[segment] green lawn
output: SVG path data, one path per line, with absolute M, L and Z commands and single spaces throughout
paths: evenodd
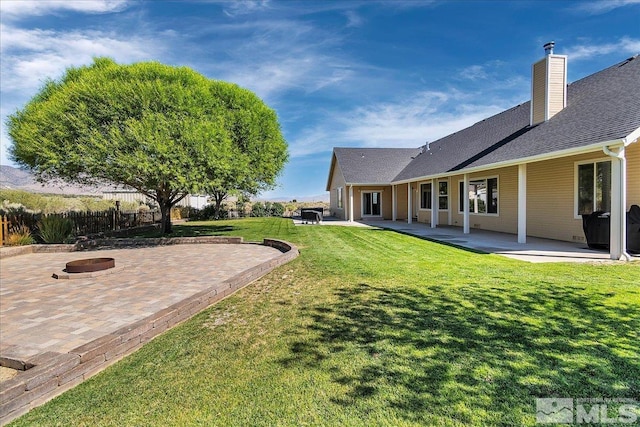
M 140 350 L 86 382 L 16 421 L 16 425 L 100 426 L 149 425 L 289 426 L 310 425 L 348 426 L 461 425 L 535 425 L 535 397 L 605 397 L 636 398 L 640 395 L 640 361 L 638 350 L 640 323 L 640 264 L 528 264 L 493 255 L 478 254 L 384 230 L 318 226 L 294 227 L 290 221 L 278 219 L 250 219 L 209 223 L 191 223 L 175 226 L 175 235 L 243 235 L 249 241 L 275 236 L 298 244 L 302 256 L 149 343 Z

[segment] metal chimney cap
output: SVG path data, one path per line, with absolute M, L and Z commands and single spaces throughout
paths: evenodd
M 549 41 L 551 42 L 546 43 L 543 47 L 545 51 L 545 54 L 548 55 L 553 54 L 553 49 L 555 45 L 555 42 L 553 41 Z

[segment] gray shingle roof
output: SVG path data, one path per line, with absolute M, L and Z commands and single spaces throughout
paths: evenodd
M 500 162 L 511 161 L 548 153 L 624 138 L 640 127 L 640 57 L 636 56 L 568 85 L 567 107 L 549 120 L 534 127 L 529 126 L 530 103 L 526 102 L 438 140 L 430 144 L 430 149 L 412 160 L 391 182 L 461 170 L 468 167 L 486 166 Z
M 347 183 L 353 183 L 382 184 L 391 182 L 411 161 L 420 152 L 420 148 L 334 148 L 334 153 L 341 170 Z

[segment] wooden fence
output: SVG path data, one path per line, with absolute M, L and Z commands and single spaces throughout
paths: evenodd
M 161 221 L 161 215 L 159 211 L 151 211 L 129 212 L 112 209 L 113 210 L 94 212 L 70 212 L 58 214 L 49 214 L 55 216 L 68 218 L 74 223 L 73 232 L 73 236 L 78 236 L 101 233 L 157 223 Z M 44 214 L 23 213 L 0 216 L 1 224 L 0 246 L 5 244 L 8 235 L 15 232 L 23 225 L 29 228 L 33 236 L 36 236 L 38 232 L 38 223 Z

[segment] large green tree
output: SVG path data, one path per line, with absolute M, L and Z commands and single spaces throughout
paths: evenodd
M 276 179 L 288 158 L 286 142 L 281 133 L 276 113 L 253 93 L 234 84 L 210 79 L 186 67 L 173 67 L 154 62 L 120 65 L 107 58 L 95 58 L 92 65 L 76 68 L 69 68 L 60 79 L 47 81 L 42 88 L 26 106 L 9 117 L 7 121 L 8 133 L 13 142 L 9 152 L 13 160 L 35 173 L 39 180 L 60 179 L 70 183 L 93 184 L 113 183 L 134 188 L 157 202 L 162 213 L 162 229 L 166 233 L 171 231 L 170 208 L 190 193 L 209 193 L 235 190 L 254 194 L 275 185 Z

